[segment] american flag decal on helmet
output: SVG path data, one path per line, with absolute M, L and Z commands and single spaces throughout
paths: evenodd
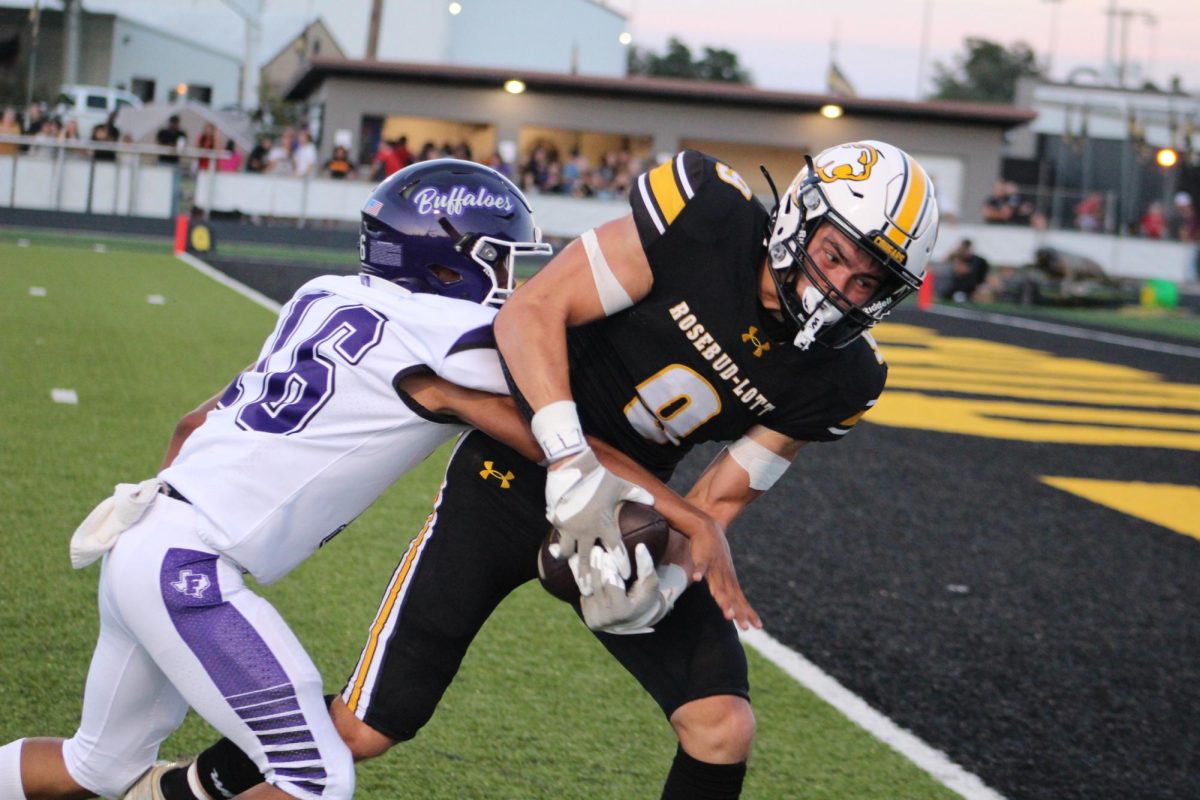
M 372 216 L 377 216 L 383 207 L 383 203 L 380 200 L 372 198 L 367 201 L 362 210 L 363 212 Z

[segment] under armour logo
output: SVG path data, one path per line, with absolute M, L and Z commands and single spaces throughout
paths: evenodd
M 510 483 L 515 477 L 513 472 L 509 471 L 502 473 L 494 468 L 494 461 L 484 461 L 484 469 L 480 471 L 480 475 L 485 481 L 489 478 L 493 477 L 499 480 L 501 489 L 506 489 L 510 488 Z
M 182 594 L 199 599 L 211 585 L 211 581 L 206 574 L 193 572 L 187 569 L 183 569 L 179 573 L 177 581 L 171 582 L 171 586 Z
M 747 332 L 741 335 L 742 342 L 751 342 L 755 349 L 753 353 L 754 357 L 761 357 L 762 353 L 770 350 L 770 342 L 763 342 L 757 336 L 758 329 L 754 326 L 750 326 Z

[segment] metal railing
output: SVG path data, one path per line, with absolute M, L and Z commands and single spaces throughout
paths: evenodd
M 64 210 L 64 187 L 72 164 L 88 163 L 84 206 L 81 210 L 92 214 L 96 202 L 97 170 L 108 164 L 114 165 L 114 173 L 111 183 L 112 197 L 109 206 L 113 213 L 120 213 L 121 173 L 127 171 L 128 175 L 124 214 L 133 216 L 138 208 L 138 193 L 142 186 L 141 173 L 149 167 L 168 168 L 176 177 L 193 163 L 198 164 L 201 159 L 208 159 L 207 172 L 215 174 L 217 161 L 229 154 L 225 150 L 185 147 L 178 148 L 152 144 L 66 139 L 51 139 L 35 136 L 0 134 L 0 145 L 15 145 L 14 152 L 0 156 L 0 163 L 11 163 L 8 179 L 7 206 L 17 207 L 20 165 L 23 161 L 33 164 L 50 164 L 50 209 Z M 162 216 L 171 216 L 179 210 L 182 181 L 173 180 L 170 195 L 170 206 Z M 178 163 L 163 163 L 157 160 L 163 157 L 178 158 Z M 111 159 L 95 158 L 97 153 L 112 153 Z M 152 165 L 143 163 L 147 157 L 154 157 L 157 162 Z M 211 209 L 211 188 L 206 210 Z

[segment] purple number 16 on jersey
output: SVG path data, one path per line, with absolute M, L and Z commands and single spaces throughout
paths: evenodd
M 362 305 L 345 305 L 332 310 L 312 334 L 297 342 L 290 341 L 302 318 L 322 295 L 307 296 L 294 303 L 288 318 L 284 320 L 268 357 L 261 361 L 258 368 L 262 370 L 271 357 L 286 350 L 291 352 L 291 366 L 285 371 L 267 373 L 261 397 L 244 405 L 237 415 L 238 425 L 244 429 L 286 435 L 302 430 L 333 395 L 338 363 L 357 364 L 381 339 L 386 317 Z M 235 403 L 242 390 L 240 379 L 231 385 L 220 405 L 225 406 Z

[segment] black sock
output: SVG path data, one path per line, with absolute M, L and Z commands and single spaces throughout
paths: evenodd
M 712 764 L 698 761 L 687 753 L 679 746 L 661 796 L 662 800 L 736 800 L 740 795 L 746 771 L 746 762 L 731 764 Z
M 222 738 L 199 755 L 196 760 L 198 777 L 205 791 L 216 800 L 233 797 L 264 781 L 263 777 L 255 763 L 228 739 Z
M 196 757 L 197 771 L 202 786 L 209 795 L 217 800 L 233 797 L 263 782 L 264 778 L 253 761 L 228 739 L 223 738 Z M 323 696 L 328 708 L 338 694 L 330 694 Z M 192 796 L 190 794 L 181 796 L 178 800 L 186 800 Z M 177 800 L 172 795 L 167 795 L 165 800 Z M 165 793 L 166 778 L 162 782 Z
M 159 786 L 165 800 L 196 800 L 187 779 L 187 766 L 182 766 L 165 771 L 160 778 Z

